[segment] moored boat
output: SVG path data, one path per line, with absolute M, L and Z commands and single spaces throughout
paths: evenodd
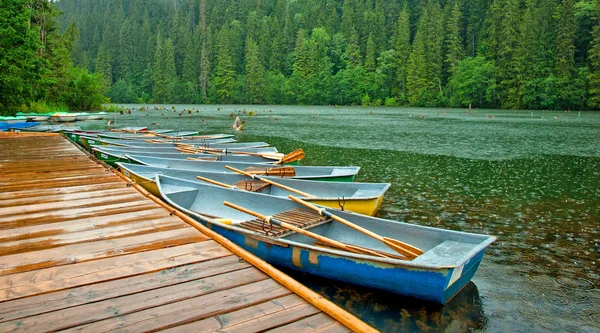
M 55 113 L 51 115 L 50 121 L 57 122 L 71 122 L 76 120 L 77 116 L 76 114 L 62 113 Z
M 110 150 L 137 155 L 144 155 L 147 153 L 178 153 L 181 151 L 174 149 L 178 147 L 164 147 L 158 144 L 150 147 L 134 147 L 112 146 L 103 146 L 101 147 L 112 149 Z M 229 154 L 241 151 L 246 152 L 264 154 L 277 153 L 278 151 L 276 147 L 253 148 L 254 147 L 242 147 L 238 148 L 231 148 L 210 150 L 213 152 L 218 152 L 222 154 Z M 202 148 L 198 150 L 202 153 Z
M 101 120 L 105 118 L 109 114 L 106 112 L 98 112 L 94 113 L 89 113 L 88 116 L 87 120 Z
M 3 123 L 11 125 L 17 123 L 26 122 L 27 120 L 27 118 L 23 116 L 0 116 L 0 123 Z
M 329 181 L 337 181 L 350 182 L 354 180 L 354 176 L 359 172 L 360 167 L 352 166 L 280 166 L 250 163 L 229 162 L 207 161 L 190 161 L 177 159 L 157 158 L 152 157 L 128 154 L 128 158 L 136 163 L 158 167 L 207 172 L 234 173 L 234 172 L 224 167 L 228 165 L 237 169 L 261 175 L 286 177 L 298 179 Z
M 303 199 L 312 203 L 338 209 L 342 208 L 353 212 L 373 216 L 378 210 L 383 200 L 383 196 L 391 184 L 384 183 L 338 182 L 328 182 L 305 180 L 298 180 L 290 178 L 264 177 L 262 178 L 310 195 L 311 196 L 302 196 Z M 173 169 L 117 162 L 116 164 L 124 174 L 156 196 L 160 196 L 154 177 L 158 174 L 198 182 L 203 182 L 197 178 L 199 176 L 244 190 L 256 192 L 284 198 L 291 194 L 296 196 L 296 192 L 287 189 L 248 178 L 247 176 L 237 174 L 205 172 Z
M 273 164 L 278 160 L 264 158 L 259 156 L 245 155 L 226 155 L 204 154 L 188 154 L 175 151 L 172 153 L 137 153 L 141 156 L 145 156 L 159 158 L 165 158 L 185 160 L 194 160 L 215 161 L 234 162 L 257 163 L 264 164 Z M 117 150 L 113 150 L 108 147 L 102 146 L 96 146 L 92 148 L 92 153 L 97 159 L 106 163 L 112 166 L 115 166 L 115 162 L 121 161 L 129 163 L 136 163 L 135 161 L 128 158 L 127 153 Z
M 260 142 L 236 143 L 230 143 L 235 140 L 228 139 L 208 140 L 196 140 L 188 142 L 180 141 L 176 143 L 165 141 L 156 140 L 151 142 L 144 140 L 116 140 L 106 139 L 90 136 L 81 136 L 80 139 L 82 141 L 83 145 L 87 147 L 97 145 L 111 146 L 134 147 L 140 148 L 147 147 L 169 147 L 174 148 L 181 147 L 183 144 L 193 148 L 212 148 L 217 149 L 255 147 L 253 148 L 268 147 L 268 143 Z
M 344 211 L 329 210 L 328 214 L 321 215 L 293 201 L 251 192 L 234 190 L 158 175 L 156 178 L 158 189 L 167 202 L 248 251 L 271 263 L 327 278 L 445 304 L 461 290 L 473 277 L 483 258 L 485 250 L 496 237 L 415 225 L 356 214 Z M 385 239 L 419 248 L 419 255 L 407 257 L 399 255 L 382 241 L 341 222 L 342 220 L 376 235 L 386 235 Z M 372 254 L 348 252 L 352 249 L 361 249 Z M 341 247 L 324 246 L 325 239 L 330 244 L 338 243 Z M 258 219 L 248 211 L 257 212 L 265 216 Z M 239 206 L 246 211 L 230 208 L 231 204 Z M 319 236 L 319 241 L 315 241 L 314 235 Z M 225 207 L 224 201 L 232 203 Z M 313 234 L 309 238 L 307 231 Z
M 76 117 L 76 121 L 81 121 L 88 120 L 90 116 L 88 113 L 84 112 L 79 112 L 81 113 L 75 113 Z

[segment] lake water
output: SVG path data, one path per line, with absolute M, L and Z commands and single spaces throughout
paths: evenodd
M 135 126 L 201 131 L 205 133 L 235 133 L 238 141 L 267 141 L 284 153 L 302 147 L 307 155 L 302 165 L 357 165 L 362 167 L 357 181 L 393 183 L 379 212 L 380 217 L 442 228 L 495 235 L 499 240 L 490 246 L 472 283 L 445 307 L 405 297 L 352 286 L 291 272 L 294 277 L 383 332 L 443 332 L 519 332 L 544 331 L 600 332 L 600 113 L 582 112 L 438 109 L 300 106 L 180 105 L 174 106 L 146 105 L 149 111 L 132 110 L 130 114 L 116 115 L 116 127 Z M 248 124 L 241 134 L 230 127 L 238 113 Z M 80 123 L 83 128 L 101 128 L 105 121 Z M 243 110 L 256 112 L 254 116 L 245 115 Z M 140 105 L 125 105 L 138 110 Z

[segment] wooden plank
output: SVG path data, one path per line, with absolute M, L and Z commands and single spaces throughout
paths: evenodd
M 62 211 L 66 206 L 70 208 L 89 207 L 109 205 L 115 203 L 122 203 L 135 201 L 139 201 L 141 199 L 145 199 L 138 193 L 123 193 L 121 194 L 102 197 L 90 198 L 86 198 L 70 200 L 67 203 L 59 201 L 35 204 L 7 207 L 0 208 L 0 216 L 8 217 L 15 215 L 20 215 L 47 212 L 50 214 L 55 211 Z
M 103 240 L 108 240 L 116 238 L 127 237 L 184 228 L 189 227 L 178 219 L 170 216 L 159 218 L 148 221 L 144 221 L 115 225 L 102 228 L 88 230 L 72 233 L 65 233 L 42 237 L 0 243 L 0 256 L 29 252 L 82 243 Z
M 148 309 L 159 307 L 167 308 L 172 304 L 174 308 L 187 300 L 195 300 L 196 307 L 203 307 L 211 305 L 198 301 L 199 296 L 208 295 L 238 289 L 242 290 L 251 289 L 253 285 L 269 279 L 265 274 L 253 268 L 244 269 L 164 287 L 118 297 L 42 314 L 0 324 L 0 331 L 5 331 L 17 328 L 21 330 L 43 331 L 54 331 L 94 323 L 86 326 L 85 331 L 96 332 L 101 328 L 105 329 L 111 326 L 111 322 L 120 321 L 120 317 L 127 320 L 127 315 L 131 314 L 135 318 L 136 314 Z M 100 327 L 97 323 L 101 323 L 105 327 Z M 246 292 L 239 292 L 242 296 Z
M 327 327 L 333 323 L 333 319 L 325 314 L 323 313 L 319 313 L 300 320 L 266 331 L 272 333 L 286 333 L 293 332 L 295 333 L 312 332 L 319 329 Z
M 210 252 L 214 257 L 203 257 L 201 262 L 168 268 L 157 271 L 80 287 L 15 300 L 8 302 L 0 303 L 0 322 L 12 321 L 17 319 L 50 312 L 117 297 L 124 296 L 146 291 L 231 272 L 252 267 L 247 263 L 240 260 L 236 256 L 222 252 Z
M 2 276 L 0 276 L 0 302 L 76 287 L 153 272 L 169 268 L 230 255 L 232 254 L 214 241 L 206 241 L 167 248 L 130 254 L 117 257 L 112 257 L 70 265 L 51 267 L 39 270 Z
M 65 331 L 86 331 L 95 332 L 100 330 L 145 331 L 156 331 L 199 320 L 222 313 L 233 311 L 267 301 L 271 299 L 288 295 L 292 293 L 271 279 L 261 281 L 232 288 L 185 300 L 124 315 L 119 312 L 114 314 L 112 318 L 73 328 Z
M 75 178 L 64 179 L 55 181 L 37 183 L 21 184 L 15 184 L 8 186 L 0 186 L 3 192 L 8 191 L 16 191 L 32 189 L 36 188 L 41 189 L 61 187 L 84 185 L 98 184 L 103 183 L 112 182 L 120 180 L 117 176 L 106 174 L 108 175 L 91 175 L 87 177 Z
M 35 225 L 26 225 L 20 228 L 4 229 L 0 234 L 0 243 L 21 240 L 36 238 L 83 231 L 135 222 L 142 220 L 149 220 L 161 218 L 168 216 L 168 212 L 158 207 L 153 209 L 115 214 L 104 216 L 72 220 L 63 222 Z
M 157 204 L 141 199 L 139 201 L 127 202 L 101 206 L 66 209 L 52 213 L 52 214 L 46 212 L 27 214 L 9 217 L 0 217 L 0 230 L 5 229 L 21 227 L 29 225 L 45 224 L 83 218 L 95 217 L 127 212 L 140 211 L 140 210 L 156 208 Z
M 110 197 L 114 195 L 133 194 L 140 194 L 134 188 L 128 188 L 123 186 L 123 187 L 87 192 L 78 192 L 59 195 L 48 195 L 44 196 L 42 195 L 33 197 L 12 199 L 13 200 L 0 200 L 0 208 L 30 205 L 36 205 L 53 202 L 62 202 L 86 198 Z
M 239 310 L 223 314 L 188 324 L 175 327 L 164 331 L 166 333 L 183 333 L 187 332 L 204 333 L 217 331 L 230 333 L 253 332 L 261 331 L 287 324 L 314 314 L 321 311 L 306 302 L 296 295 L 294 294 L 275 299 Z
M 97 165 L 94 167 L 90 167 L 86 169 L 78 170 L 69 170 L 65 171 L 61 170 L 52 172 L 47 172 L 31 174 L 16 173 L 3 175 L 0 175 L 0 182 L 6 184 L 17 183 L 33 179 L 38 180 L 48 180 L 60 178 L 67 176 L 77 176 L 106 173 L 106 170 L 102 167 Z
M 107 257 L 118 256 L 125 254 L 151 250 L 166 247 L 180 245 L 195 242 L 200 242 L 208 239 L 207 237 L 199 233 L 192 228 L 186 226 L 186 228 L 128 237 L 88 243 L 64 246 L 56 248 L 10 255 L 0 257 L 0 275 L 6 275 L 21 272 L 36 270 L 53 266 L 64 265 Z
M 68 172 L 56 172 L 48 173 L 46 177 L 40 176 L 39 179 L 35 176 L 28 175 L 27 177 L 23 176 L 19 179 L 12 181 L 0 181 L 0 186 L 4 187 L 29 185 L 37 186 L 37 184 L 44 183 L 66 181 L 76 179 L 84 180 L 88 178 L 94 178 L 111 176 L 111 174 L 104 171 L 100 172 L 89 172 L 89 166 L 87 166 L 83 169 L 88 170 L 89 173 L 75 174 Z M 23 175 L 21 172 L 19 175 Z
M 321 327 L 315 330 L 311 331 L 313 333 L 344 333 L 353 332 L 338 322 L 332 322 L 331 324 L 324 326 Z
M 28 198 L 42 196 L 55 196 L 73 193 L 79 193 L 126 187 L 122 180 L 117 177 L 114 181 L 96 184 L 65 187 L 58 186 L 53 188 L 39 189 L 35 188 L 17 191 L 5 191 L 5 189 L 0 187 L 0 200 L 8 200 L 24 198 Z
M 64 166 L 56 165 L 52 164 L 51 166 L 40 167 L 36 166 L 21 166 L 9 169 L 10 168 L 4 168 L 0 173 L 0 177 L 13 179 L 18 177 L 22 178 L 14 181 L 3 181 L 2 183 L 10 184 L 15 182 L 24 181 L 24 179 L 40 177 L 44 177 L 48 180 L 52 179 L 56 180 L 63 179 L 62 175 L 71 176 L 76 176 L 70 172 L 72 172 L 88 170 L 88 175 L 98 175 L 104 173 L 108 174 L 109 173 L 98 164 L 91 164 L 87 162 L 76 164 L 68 163 Z

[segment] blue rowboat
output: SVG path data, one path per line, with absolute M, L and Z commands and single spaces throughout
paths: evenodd
M 328 182 L 305 180 L 300 180 L 289 178 L 263 177 L 267 179 L 310 195 L 302 198 L 308 202 L 334 208 L 339 208 L 367 215 L 375 215 L 382 203 L 384 194 L 389 189 L 390 183 L 335 182 Z M 193 181 L 203 181 L 196 178 L 199 176 L 244 190 L 286 198 L 289 194 L 296 195 L 296 193 L 287 189 L 264 183 L 239 174 L 202 172 L 163 168 L 118 162 L 115 163 L 124 174 L 156 196 L 160 196 L 154 179 L 157 174 Z
M 225 168 L 228 165 L 237 169 L 242 170 L 260 175 L 279 176 L 297 179 L 328 181 L 337 181 L 350 182 L 354 180 L 354 176 L 359 172 L 360 167 L 350 166 L 291 166 L 287 165 L 283 166 L 253 163 L 226 162 L 212 161 L 191 161 L 176 159 L 158 158 L 131 154 L 127 154 L 128 159 L 139 164 L 167 168 L 196 171 L 205 172 L 230 173 L 235 173 Z
M 271 263 L 331 279 L 378 289 L 444 304 L 454 297 L 471 280 L 483 258 L 485 250 L 496 238 L 491 236 L 446 230 L 410 224 L 346 212 L 330 210 L 336 215 L 372 232 L 407 243 L 422 249 L 424 253 L 412 260 L 395 258 L 396 253 L 381 242 L 336 221 L 320 215 L 292 201 L 251 192 L 234 190 L 158 175 L 156 179 L 158 189 L 167 202 L 243 248 Z M 292 223 L 303 229 L 339 242 L 358 246 L 391 256 L 384 258 L 370 255 L 353 253 L 320 245 L 315 239 L 286 229 L 269 224 L 250 215 L 223 205 L 224 200 L 265 215 Z

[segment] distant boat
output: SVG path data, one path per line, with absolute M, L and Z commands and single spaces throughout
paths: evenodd
M 298 179 L 329 181 L 338 181 L 351 182 L 359 171 L 361 167 L 352 166 L 279 166 L 251 163 L 200 161 L 190 161 L 177 159 L 157 158 L 138 155 L 128 154 L 127 157 L 136 163 L 152 166 L 167 168 L 206 172 L 235 173 L 224 166 L 228 165 L 237 169 L 255 173 L 259 175 L 276 176 L 286 177 Z
M 90 116 L 91 115 L 85 112 L 81 112 L 83 113 L 76 113 L 76 121 L 83 121 L 89 119 Z
M 88 116 L 87 120 L 101 120 L 108 116 L 108 113 L 104 112 L 98 112 L 94 113 L 89 113 Z
M 261 177 L 293 189 L 310 194 L 312 197 L 303 197 L 303 199 L 312 203 L 338 209 L 342 207 L 346 210 L 372 216 L 378 211 L 385 193 L 389 189 L 390 183 L 337 182 L 327 182 L 307 180 L 299 180 L 291 178 Z M 281 197 L 286 197 L 291 194 L 296 195 L 297 193 L 253 179 L 246 176 L 234 173 L 223 173 L 205 172 L 173 169 L 117 162 L 116 164 L 124 174 L 155 195 L 160 196 L 154 179 L 157 174 L 198 182 L 203 182 L 196 177 L 199 176 L 245 190 Z
M 177 148 L 186 145 L 192 148 L 213 148 L 217 149 L 251 147 L 269 147 L 268 143 L 260 142 L 238 143 L 230 143 L 236 140 L 229 139 L 209 140 L 196 140 L 188 142 L 184 141 L 178 141 L 174 143 L 164 139 L 162 143 L 150 142 L 143 140 L 116 140 L 106 139 L 90 136 L 81 136 L 80 139 L 83 145 L 88 148 L 95 145 L 115 146 L 145 148 L 166 147 Z
M 482 260 L 486 249 L 496 238 L 492 236 L 447 230 L 410 224 L 331 209 L 327 209 L 329 215 L 322 215 L 293 201 L 252 192 L 235 190 L 158 175 L 155 180 L 162 197 L 170 204 L 246 250 L 271 263 L 322 277 L 418 298 L 441 304 L 445 304 L 464 288 L 474 275 Z M 416 256 L 401 255 L 383 242 L 407 244 L 419 250 Z M 271 223 L 242 211 L 225 206 L 224 200 L 268 217 Z M 339 221 L 340 218 L 377 236 L 387 238 L 377 239 Z M 279 222 L 286 223 L 296 229 L 282 226 Z M 318 242 L 313 236 L 322 237 Z M 307 237 L 307 231 L 313 234 Z
M 243 155 L 227 155 L 205 154 L 186 154 L 174 150 L 172 153 L 137 153 L 144 156 L 160 158 L 168 158 L 184 160 L 194 160 L 217 161 L 236 162 L 271 164 L 275 163 L 278 160 L 264 158 L 259 156 Z M 136 163 L 136 162 L 128 158 L 127 153 L 117 150 L 113 150 L 108 147 L 102 146 L 95 146 L 92 150 L 93 155 L 99 160 L 104 162 L 114 167 L 116 162 L 121 161 L 131 163 Z
M 5 116 L 7 117 L 0 116 L 0 123 L 11 124 L 13 124 L 21 122 L 26 122 L 27 120 L 27 118 L 23 116 Z
M 77 116 L 76 114 L 64 113 L 55 113 L 51 116 L 50 120 L 54 122 L 71 122 L 76 120 Z

